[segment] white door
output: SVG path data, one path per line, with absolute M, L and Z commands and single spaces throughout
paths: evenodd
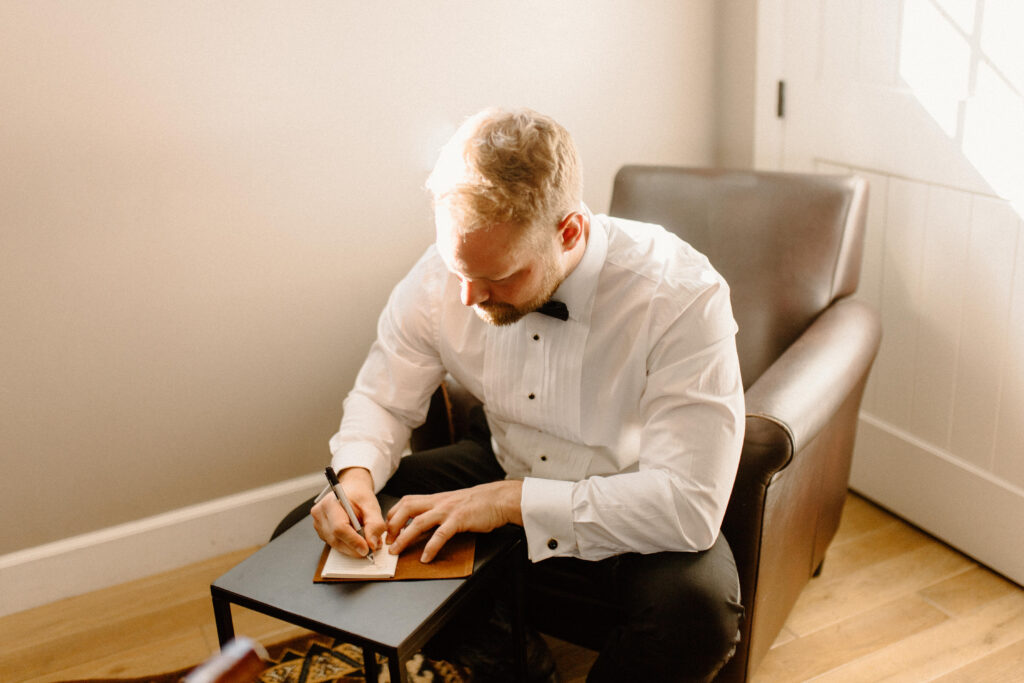
M 1024 1 L 1010 0 L 760 0 L 755 163 L 761 168 L 860 173 L 871 181 L 869 223 L 860 296 L 874 304 L 883 314 L 883 342 L 863 406 L 850 486 L 1019 583 L 1024 583 L 1024 241 L 1021 220 L 1024 198 Z M 783 117 L 776 116 L 778 81 L 785 82 Z

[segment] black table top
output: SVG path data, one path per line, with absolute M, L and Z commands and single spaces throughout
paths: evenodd
M 494 560 L 513 556 L 521 538 L 521 529 L 509 526 L 477 537 L 474 574 L 468 578 L 430 580 L 333 583 L 314 583 L 313 579 L 324 544 L 316 534 L 311 519 L 300 522 L 219 578 L 211 586 L 213 596 L 317 631 L 350 638 L 354 644 L 390 648 L 403 654 L 422 645 L 443 622 L 439 621 L 464 599 L 471 599 L 474 586 L 496 566 L 505 564 Z

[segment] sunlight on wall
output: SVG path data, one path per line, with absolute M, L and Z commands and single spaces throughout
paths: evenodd
M 900 74 L 923 106 L 999 195 L 1010 200 L 1020 216 L 1024 214 L 1024 49 L 1021 33 L 1024 28 L 1024 3 L 1019 0 L 907 0 L 904 7 L 900 54 Z
M 948 135 L 954 138 L 959 134 L 960 104 L 968 98 L 971 50 L 963 33 L 929 0 L 908 0 L 905 7 L 901 45 L 900 73 L 925 108 Z

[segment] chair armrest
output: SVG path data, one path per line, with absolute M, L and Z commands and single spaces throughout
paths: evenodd
M 744 440 L 779 442 L 779 429 L 789 441 L 788 456 L 785 461 L 760 463 L 763 472 L 759 478 L 765 484 L 774 473 L 785 467 L 791 457 L 819 433 L 869 371 L 880 344 L 881 328 L 879 314 L 868 305 L 856 299 L 846 298 L 836 302 L 822 313 L 786 351 L 755 382 L 745 393 L 748 432 Z M 752 453 L 779 451 L 775 448 L 749 449 Z

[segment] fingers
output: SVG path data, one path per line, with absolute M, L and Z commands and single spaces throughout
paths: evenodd
M 381 538 L 388 527 L 383 518 L 379 503 L 371 491 L 367 496 L 356 492 L 349 497 L 355 512 L 359 516 L 367 543 L 374 550 L 381 548 Z
M 387 529 L 386 524 L 377 506 L 376 510 L 372 509 L 363 513 L 356 509 L 358 514 L 363 514 L 363 531 L 367 542 L 374 551 L 378 550 L 382 545 L 382 538 Z
M 444 521 L 444 514 L 433 505 L 435 496 L 405 496 L 389 511 L 387 529 L 390 546 L 388 551 L 394 554 L 399 554 L 412 544 L 425 532 L 438 525 Z
M 420 558 L 421 562 L 427 563 L 433 560 L 447 542 L 456 534 L 463 531 L 490 530 L 474 528 L 472 510 L 465 506 L 465 491 L 453 491 L 432 495 L 403 497 L 389 512 L 388 519 L 389 553 L 400 554 L 422 537 L 434 529 L 424 548 Z
M 391 553 L 398 555 L 431 529 L 436 528 L 426 544 L 420 560 L 429 563 L 456 533 L 467 531 L 487 532 L 508 523 L 522 524 L 520 505 L 522 482 L 510 480 L 488 483 L 469 488 L 428 495 L 413 495 L 404 497 L 388 512 L 387 529 Z
M 400 532 L 395 540 L 390 543 L 389 552 L 393 554 L 400 554 L 417 541 L 421 536 L 434 530 L 424 547 L 420 557 L 420 562 L 429 563 L 434 559 L 448 541 L 459 531 L 458 524 L 451 518 L 439 524 L 431 519 L 438 516 L 434 514 L 426 514 L 417 517 Z
M 408 522 L 431 507 L 429 500 L 433 496 L 424 496 L 410 495 L 402 498 L 388 511 L 387 523 L 388 537 L 393 541 L 405 527 Z
M 446 543 L 454 536 L 454 532 L 449 528 L 447 524 L 443 524 L 437 528 L 428 541 L 421 556 L 420 561 L 424 563 L 429 563 L 434 559 Z
M 369 552 L 369 545 L 365 539 L 356 532 L 340 503 L 332 496 L 323 499 L 314 506 L 311 513 L 318 536 L 332 547 L 344 554 L 352 556 L 363 557 Z M 381 516 L 378 510 L 377 517 Z

